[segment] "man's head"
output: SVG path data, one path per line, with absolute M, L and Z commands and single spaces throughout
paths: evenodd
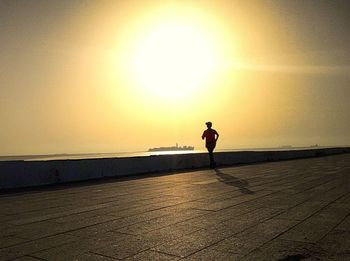
M 212 122 L 207 122 L 205 123 L 208 129 L 210 129 L 212 126 Z

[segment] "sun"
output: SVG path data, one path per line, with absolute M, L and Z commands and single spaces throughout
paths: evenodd
M 216 61 L 215 49 L 209 36 L 204 33 L 201 29 L 190 24 L 183 23 L 179 21 L 169 21 L 160 23 L 140 40 L 132 58 L 133 75 L 140 86 L 150 95 L 167 100 L 176 100 L 180 98 L 184 99 L 198 92 L 203 88 L 215 69 Z

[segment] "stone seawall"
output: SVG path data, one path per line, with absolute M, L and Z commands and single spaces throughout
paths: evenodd
M 202 168 L 208 166 L 208 157 L 207 153 L 163 155 L 138 157 L 70 160 L 32 161 L 6 161 L 0 162 L 0 189 L 17 188 L 69 182 L 93 179 L 141 174 L 164 171 Z M 350 152 L 350 148 L 326 148 L 322 149 L 293 150 L 287 151 L 252 151 L 230 152 L 221 152 L 215 153 L 215 160 L 219 166 L 227 166 L 231 165 L 283 160 L 312 157 L 324 156 Z

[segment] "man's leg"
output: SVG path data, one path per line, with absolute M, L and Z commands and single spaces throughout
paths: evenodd
M 209 156 L 210 162 L 210 167 L 213 168 L 217 165 L 216 164 L 214 160 L 213 152 L 214 148 L 212 147 L 208 147 Z

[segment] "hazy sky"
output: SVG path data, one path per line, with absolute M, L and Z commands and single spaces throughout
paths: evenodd
M 350 145 L 350 15 L 350 1 L 293 0 L 219 1 L 103 1 L 63 0 L 57 1 L 35 0 L 0 0 L 0 155 L 97 152 L 140 151 L 151 147 L 172 145 L 176 143 L 204 148 L 200 137 L 207 121 L 211 120 L 215 129 L 220 133 L 219 149 L 250 147 L 267 147 L 285 145 Z

